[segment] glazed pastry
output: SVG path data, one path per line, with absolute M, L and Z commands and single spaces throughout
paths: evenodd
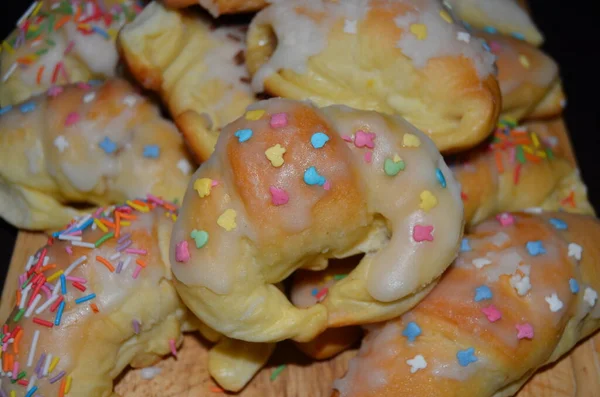
M 257 11 L 268 5 L 268 0 L 164 0 L 164 2 L 168 7 L 177 8 L 187 7 L 196 4 L 198 4 L 210 12 L 213 17 L 217 17 L 226 14 L 233 14 Z
M 45 91 L 54 85 L 61 85 L 115 76 L 117 72 L 118 56 L 115 44 L 117 33 L 124 24 L 131 21 L 142 8 L 134 2 L 119 0 L 88 1 L 44 0 L 34 2 L 18 24 L 16 30 L 3 42 L 0 57 L 0 107 L 17 104 Z
M 538 368 L 559 359 L 577 343 L 600 327 L 600 310 L 597 301 L 600 278 L 598 271 L 600 224 L 594 217 L 561 213 L 546 213 L 538 215 L 505 213 L 478 226 L 463 240 L 461 253 L 433 291 L 412 310 L 400 318 L 370 328 L 357 356 L 351 360 L 347 375 L 334 383 L 335 395 L 340 397 L 413 395 L 426 396 L 448 395 L 485 397 L 514 395 Z
M 126 366 L 143 367 L 154 364 L 160 357 L 175 351 L 182 339 L 180 331 L 187 312 L 173 287 L 168 259 L 168 242 L 177 206 L 151 197 L 143 200 L 133 200 L 130 204 L 102 209 L 71 222 L 66 229 L 53 234 L 47 244 L 30 257 L 16 283 L 15 307 L 1 330 L 0 388 L 2 396 L 68 396 L 103 397 L 112 395 L 112 382 Z
M 243 114 L 246 107 L 255 101 L 249 85 L 249 78 L 244 63 L 245 31 L 244 25 L 214 27 L 206 16 L 190 11 L 176 11 L 167 9 L 159 3 L 153 1 L 134 21 L 123 29 L 120 39 L 124 59 L 138 82 L 148 89 L 158 92 L 168 108 L 176 124 L 183 133 L 199 162 L 205 161 L 212 152 L 221 128 Z
M 561 87 L 557 63 L 539 49 L 528 43 L 512 37 L 481 32 L 476 35 L 486 40 L 492 52 L 496 57 L 496 65 L 498 69 L 498 79 L 502 95 L 502 110 L 501 117 L 519 120 L 529 116 L 548 117 L 560 114 L 562 110 L 561 101 L 565 99 Z
M 38 230 L 57 229 L 63 226 L 76 215 L 86 212 L 76 209 L 75 205 L 107 205 L 150 193 L 170 200 L 181 199 L 190 176 L 192 166 L 180 135 L 174 125 L 162 118 L 157 107 L 142 97 L 127 83 L 120 79 L 97 85 L 84 83 L 63 87 L 55 87 L 25 103 L 0 109 L 0 192 L 0 216 L 17 227 Z
M 255 91 L 293 99 L 308 99 L 320 106 L 343 104 L 359 109 L 365 109 L 400 115 L 429 135 L 442 152 L 453 152 L 469 148 L 484 140 L 494 128 L 501 106 L 500 93 L 495 77 L 494 56 L 484 49 L 483 41 L 472 37 L 445 11 L 438 0 L 403 0 L 392 2 L 384 0 L 341 2 L 330 0 L 289 0 L 275 3 L 258 13 L 251 23 L 248 35 L 247 63 Z
M 335 106 L 318 109 L 307 103 L 281 99 L 273 99 L 252 105 L 244 116 L 223 129 L 213 155 L 192 177 L 171 241 L 171 260 L 178 291 L 187 305 L 207 325 L 229 337 L 252 342 L 273 342 L 289 338 L 299 341 L 309 341 L 326 328 L 378 321 L 397 316 L 411 307 L 430 290 L 435 281 L 456 255 L 463 226 L 463 210 L 458 186 L 432 141 L 410 124 L 399 117 Z M 337 284 L 323 303 L 307 309 L 296 309 L 275 285 L 299 268 L 324 269 L 329 258 L 346 257 L 369 252 L 349 277 Z
M 465 21 L 471 26 L 478 29 L 484 29 L 490 32 L 499 32 L 505 35 L 511 35 L 519 39 L 527 41 L 537 46 L 541 45 L 543 41 L 543 37 L 541 33 L 537 28 L 526 10 L 521 6 L 517 0 L 444 0 L 444 4 L 450 8 L 460 19 Z
M 495 132 L 491 142 L 478 150 L 471 151 L 447 160 L 461 186 L 467 225 L 474 225 L 499 212 L 523 210 L 532 207 L 538 207 L 548 211 L 566 210 L 570 212 L 593 214 L 593 209 L 587 199 L 587 190 L 580 178 L 577 168 L 564 158 L 555 156 L 551 148 L 539 135 L 525 127 L 511 126 L 501 124 Z

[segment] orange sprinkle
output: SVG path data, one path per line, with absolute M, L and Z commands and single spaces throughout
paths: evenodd
M 17 59 L 17 61 L 16 62 L 23 65 L 31 65 L 34 61 L 34 60 L 28 57 L 24 57 Z
M 497 168 L 499 173 L 503 173 L 504 171 L 504 170 L 501 153 L 497 151 L 494 154 L 496 165 Z
M 91 303 L 93 304 L 90 304 L 90 307 L 94 313 L 98 313 L 99 311 L 99 310 L 96 304 L 95 303 Z
M 147 264 L 143 261 L 140 259 L 136 259 L 136 263 L 142 267 L 142 268 L 146 268 L 147 266 Z
M 120 236 L 120 221 L 121 215 L 119 212 L 115 212 L 115 237 L 118 239 Z
M 19 287 L 16 292 L 16 299 L 15 306 L 18 306 L 20 302 L 21 298 L 21 291 Z
M 222 388 L 215 386 L 211 388 L 210 391 L 214 393 L 224 393 L 224 390 Z
M 571 192 L 568 197 L 567 197 L 561 201 L 561 205 L 569 204 L 572 206 L 570 207 L 575 207 L 575 193 L 576 192 L 572 191 Z
M 102 263 L 110 272 L 114 272 L 115 270 L 114 266 L 106 259 L 101 256 L 96 256 L 96 260 Z
M 517 185 L 519 181 L 520 177 L 521 167 L 522 169 L 522 164 L 519 164 L 515 167 L 513 180 L 515 185 Z
M 109 227 L 114 229 L 115 228 L 115 224 L 103 218 L 103 219 L 100 220 L 102 223 Z
M 525 152 L 524 151 L 525 158 L 529 161 L 536 163 L 542 162 L 541 161 L 542 159 L 536 155 Z
M 64 397 L 66 385 L 66 380 L 67 379 L 63 378 L 60 385 L 59 392 L 59 397 Z
M 41 268 L 40 269 L 39 271 L 42 273 L 48 270 L 56 268 L 57 265 L 55 264 L 48 264 L 48 265 Z
M 2 361 L 3 363 L 3 372 L 8 372 L 8 363 L 10 355 L 10 353 L 4 353 L 4 356 Z
M 176 211 L 177 209 L 177 207 L 176 206 L 166 202 L 164 202 L 162 206 L 168 210 L 172 211 Z
M 58 20 L 59 21 L 55 24 L 54 29 L 56 32 L 68 22 L 70 21 L 71 17 L 70 15 L 67 15 Z
M 132 202 L 140 206 L 147 207 L 149 207 L 148 203 L 142 201 L 135 199 L 137 200 L 132 200 Z
M 19 344 L 23 334 L 23 330 L 21 328 L 14 338 L 13 349 L 15 354 L 18 354 L 19 352 Z
M 124 213 L 120 213 L 120 212 L 118 213 L 121 218 L 129 220 L 136 220 L 137 218 L 137 216 L 136 215 L 132 215 Z
M 81 19 L 81 16 L 82 12 L 81 7 L 78 6 L 80 5 L 75 5 L 76 8 L 76 12 L 73 20 L 77 22 Z

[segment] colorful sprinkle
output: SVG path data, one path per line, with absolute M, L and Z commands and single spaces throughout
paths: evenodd
M 145 145 L 143 149 L 143 157 L 147 158 L 151 158 L 155 159 L 159 157 L 160 153 L 160 148 L 156 145 Z
M 279 113 L 271 116 L 270 122 L 270 126 L 273 128 L 281 128 L 286 127 L 288 123 L 287 114 L 285 113 Z
M 549 222 L 555 229 L 560 230 L 566 230 L 568 226 L 567 227 L 567 223 L 559 219 L 555 218 L 551 218 L 549 221 Z
M 413 239 L 417 242 L 429 241 L 433 241 L 434 239 L 432 233 L 434 229 L 435 228 L 431 225 L 415 225 L 413 229 Z
M 344 33 L 351 34 L 356 34 L 357 32 L 357 20 L 351 20 L 345 19 L 344 22 L 344 27 L 343 29 Z
M 441 18 L 445 21 L 450 24 L 453 23 L 452 17 L 450 15 L 446 10 L 441 10 L 439 14 Z
M 427 26 L 424 24 L 416 23 L 410 25 L 410 32 L 419 40 L 425 40 L 427 37 Z
M 412 374 L 416 373 L 418 371 L 427 367 L 427 363 L 423 356 L 421 355 L 416 355 L 413 359 L 409 359 L 405 362 L 412 368 L 410 370 Z
M 283 364 L 281 365 L 280 365 L 274 369 L 270 377 L 270 380 L 273 381 L 280 375 L 287 365 Z
M 277 144 L 265 150 L 265 155 L 270 162 L 273 167 L 281 167 L 284 163 L 283 155 L 286 153 L 286 149 L 279 144 Z
M 247 141 L 252 137 L 253 133 L 254 132 L 250 129 L 241 129 L 237 131 L 233 134 L 237 137 L 239 142 L 242 143 Z
M 206 231 L 194 229 L 190 234 L 190 236 L 195 242 L 196 248 L 199 249 L 203 248 L 207 243 L 209 239 L 209 235 Z
M 474 363 L 478 361 L 478 359 L 475 354 L 475 348 L 471 347 L 464 350 L 460 350 L 458 351 L 456 356 L 458 360 L 460 366 L 465 367 L 466 367 L 472 363 Z
M 460 41 L 467 43 L 469 43 L 471 38 L 471 36 L 469 33 L 460 31 L 460 32 L 457 33 L 457 40 Z
M 420 147 L 421 143 L 420 138 L 417 136 L 413 134 L 408 133 L 403 135 L 403 146 L 406 147 L 411 148 Z
M 568 257 L 572 257 L 578 261 L 580 261 L 582 257 L 582 254 L 583 248 L 579 245 L 575 243 L 570 243 L 568 246 Z
M 174 339 L 170 339 L 169 341 L 170 351 L 171 349 L 171 354 L 175 357 L 177 357 L 177 354 L 176 343 Z
M 68 114 L 65 121 L 65 127 L 69 127 L 75 124 L 80 121 L 80 116 L 79 114 L 75 112 L 72 112 Z
M 556 312 L 562 309 L 563 307 L 563 302 L 559 299 L 557 294 L 553 293 L 552 295 L 545 297 L 545 300 L 548 304 L 551 311 L 552 312 Z
M 442 172 L 439 168 L 436 168 L 436 177 L 442 188 L 446 188 L 447 185 L 446 180 Z
M 185 175 L 187 175 L 189 174 L 191 170 L 191 167 L 190 162 L 183 158 L 179 160 L 177 164 L 177 168 Z
M 402 333 L 402 335 L 406 337 L 407 338 L 409 342 L 414 342 L 416 338 L 420 335 L 421 335 L 422 331 L 421 329 L 416 322 L 409 322 L 406 326 Z
M 12 105 L 8 105 L 8 106 L 0 108 L 0 116 L 1 116 L 11 111 L 13 107 Z
M 467 238 L 463 238 L 461 241 L 461 245 L 460 250 L 462 252 L 468 252 L 472 250 L 470 246 L 469 240 Z
M 76 304 L 80 304 L 86 302 L 95 298 L 97 294 L 93 293 L 86 296 L 76 299 L 75 302 Z
M 570 290 L 573 294 L 577 294 L 578 293 L 580 289 L 579 284 L 576 279 L 572 278 L 569 280 L 569 284 Z
M 501 319 L 502 316 L 500 311 L 498 310 L 496 306 L 492 305 L 482 309 L 481 310 L 490 322 L 495 322 Z
M 87 104 L 88 103 L 92 102 L 96 97 L 96 93 L 94 92 L 88 92 L 90 93 L 86 93 L 83 97 L 83 102 Z
M 483 285 L 478 287 L 475 290 L 475 299 L 474 297 L 475 302 L 479 302 L 484 300 L 488 300 L 492 299 L 493 295 L 491 290 L 488 286 Z
M 272 203 L 277 206 L 287 204 L 289 200 L 289 197 L 286 191 L 282 189 L 277 188 L 273 186 L 272 186 L 268 189 L 270 190 Z
M 405 169 L 405 162 L 397 154 L 392 158 L 386 158 L 384 162 L 384 172 L 389 176 L 395 176 L 401 171 Z
M 251 121 L 256 121 L 261 119 L 265 113 L 265 110 L 260 109 L 258 110 L 251 110 L 245 113 L 245 119 Z
M 190 257 L 189 247 L 188 246 L 188 242 L 184 240 L 176 244 L 176 261 L 179 262 L 185 263 L 189 261 Z
M 36 104 L 33 102 L 29 102 L 22 104 L 20 107 L 20 111 L 23 113 L 28 113 L 34 111 L 36 108 Z
M 317 171 L 315 167 L 314 166 L 307 169 L 304 174 L 304 182 L 308 185 L 317 185 L 322 186 L 324 185 L 326 181 L 325 177 L 321 176 Z
M 591 307 L 594 307 L 596 303 L 598 296 L 597 292 L 594 289 L 587 287 L 584 292 L 584 296 L 583 298 L 586 303 Z
M 497 29 L 491 26 L 486 26 L 482 29 L 486 32 L 491 34 L 495 34 L 497 33 Z
M 100 148 L 107 154 L 110 154 L 114 153 L 117 149 L 117 144 L 108 137 L 105 137 L 99 144 Z
M 217 220 L 217 224 L 228 232 L 234 230 L 237 226 L 236 222 L 237 212 L 232 209 L 227 209 L 221 214 Z
M 491 264 L 493 262 L 487 258 L 477 258 L 472 260 L 472 264 L 478 269 L 484 268 L 483 267 Z
M 420 195 L 420 208 L 427 212 L 436 206 L 438 202 L 436 197 L 429 191 L 428 190 L 424 190 Z
M 354 143 L 357 148 L 361 148 L 366 147 L 372 149 L 375 147 L 374 140 L 376 136 L 376 134 L 375 133 L 371 133 L 360 130 L 358 131 L 357 131 L 355 136 Z
M 140 333 L 140 329 L 141 323 L 137 320 L 133 319 L 135 320 L 132 320 L 132 326 L 135 334 L 138 335 Z
M 526 55 L 520 54 L 518 58 L 520 63 L 525 69 L 529 69 L 530 67 L 530 62 Z
M 518 324 L 515 326 L 517 329 L 517 339 L 521 340 L 522 339 L 533 339 L 533 327 L 532 325 L 528 323 L 523 323 L 525 324 Z
M 60 135 L 56 137 L 54 141 L 54 146 L 58 149 L 60 153 L 63 153 L 65 149 L 69 147 L 69 144 L 65 137 L 62 135 Z
M 330 140 L 329 136 L 325 134 L 322 132 L 317 132 L 311 136 L 311 144 L 315 149 L 319 149 L 323 147 Z
M 136 96 L 132 95 L 128 95 L 123 99 L 123 103 L 129 107 L 131 108 L 132 107 L 137 103 L 137 99 Z
M 513 215 L 509 213 L 501 213 L 496 216 L 496 218 L 500 224 L 504 227 L 510 226 L 514 224 L 515 223 L 515 219 Z
M 536 256 L 541 255 L 546 253 L 546 251 L 541 241 L 530 241 L 526 243 L 526 248 L 528 253 L 532 256 Z
M 193 186 L 194 190 L 196 190 L 200 198 L 203 198 L 209 196 L 211 192 L 212 186 L 213 181 L 211 179 L 207 178 L 200 178 L 195 181 Z

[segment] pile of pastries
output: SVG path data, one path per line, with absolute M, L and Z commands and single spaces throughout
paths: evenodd
M 544 40 L 522 5 L 515 0 L 173 0 L 137 3 L 127 0 L 42 0 L 34 2 L 2 45 L 0 73 L 0 216 L 20 229 L 47 233 L 47 243 L 17 265 L 18 280 L 7 280 L 1 313 L 6 321 L 0 331 L 0 397 L 112 396 L 114 380 L 128 367 L 145 368 L 180 349 L 184 332 L 198 332 L 212 344 L 205 367 L 223 391 L 241 391 L 268 361 L 278 342 L 289 340 L 310 359 L 325 360 L 360 343 L 345 375 L 331 385 L 331 396 L 513 396 L 539 367 L 554 361 L 600 327 L 600 246 L 600 227 L 568 148 L 568 137 L 553 135 L 545 120 L 559 118 L 565 103 L 557 64 L 538 48 Z

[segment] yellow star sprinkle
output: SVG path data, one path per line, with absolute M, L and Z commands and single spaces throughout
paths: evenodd
M 274 167 L 279 167 L 283 165 L 284 163 L 283 155 L 286 151 L 287 150 L 280 145 L 281 144 L 276 144 L 265 151 L 265 154 L 267 158 L 271 163 Z
M 421 202 L 420 204 L 420 208 L 427 212 L 436 206 L 438 202 L 436 197 L 429 191 L 428 190 L 424 190 L 420 195 Z
M 525 69 L 529 69 L 530 68 L 530 64 L 529 60 L 526 56 L 521 54 L 520 56 L 519 54 L 519 61 L 521 64 Z
M 416 36 L 418 40 L 425 40 L 427 37 L 427 26 L 423 24 L 414 24 L 410 25 L 410 32 Z
M 235 210 L 231 209 L 228 209 L 220 215 L 217 221 L 217 224 L 223 228 L 228 232 L 234 230 L 237 226 L 236 222 L 236 218 L 237 214 Z
M 405 134 L 403 137 L 403 146 L 406 147 L 418 147 L 422 144 L 421 143 L 420 139 L 415 135 L 411 134 Z
M 441 18 L 445 20 L 446 22 L 450 24 L 453 22 L 452 18 L 448 12 L 444 10 L 441 10 L 440 13 Z
M 209 196 L 211 192 L 212 187 L 212 183 L 213 181 L 209 178 L 200 178 L 202 179 L 197 179 L 194 183 L 193 187 L 197 192 L 201 199 L 202 198 Z
M 260 109 L 258 110 L 251 110 L 247 112 L 246 111 L 245 118 L 246 120 L 255 121 L 260 120 L 265 113 L 265 110 Z

